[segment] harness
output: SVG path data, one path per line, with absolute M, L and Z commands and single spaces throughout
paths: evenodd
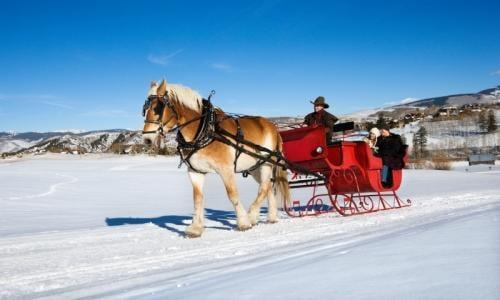
M 216 91 L 212 91 L 207 99 L 202 99 L 202 112 L 200 116 L 186 122 L 178 125 L 167 131 L 167 133 L 177 130 L 176 140 L 178 144 L 177 148 L 180 158 L 179 169 L 183 163 L 195 172 L 204 174 L 207 173 L 196 169 L 191 164 L 190 159 L 196 152 L 216 141 L 223 143 L 235 149 L 234 170 L 235 173 L 242 173 L 244 177 L 248 177 L 249 173 L 257 169 L 263 164 L 268 163 L 281 168 L 294 170 L 304 174 L 313 176 L 325 180 L 324 176 L 308 170 L 301 166 L 288 161 L 283 156 L 281 152 L 277 150 L 274 151 L 260 145 L 245 140 L 243 131 L 240 124 L 240 119 L 245 118 L 257 118 L 252 116 L 225 113 L 222 118 L 217 119 L 217 113 L 210 101 Z M 242 153 L 257 159 L 257 163 L 248 169 L 237 172 L 237 162 Z M 187 142 L 182 134 L 180 129 L 196 121 L 200 121 L 195 136 L 192 141 Z M 145 122 L 159 125 L 158 129 L 154 131 L 143 131 L 143 133 L 158 133 L 164 136 L 164 131 L 162 122 L 163 112 L 163 106 L 157 121 L 145 121 Z M 219 123 L 228 119 L 234 120 L 236 127 L 236 133 L 234 134 L 221 127 Z M 157 99 L 172 110 L 177 117 L 177 113 L 169 101 L 168 92 L 163 98 Z M 152 96 L 146 100 L 143 109 L 143 117 L 146 111 L 151 105 L 152 101 L 156 96 Z
M 163 124 L 161 121 L 163 117 L 163 112 L 165 104 L 166 105 L 170 107 L 170 103 L 168 100 L 168 96 L 167 94 L 162 98 L 161 98 L 155 95 L 149 96 L 146 100 L 143 106 L 142 115 L 144 118 L 146 113 L 146 112 L 151 106 L 152 102 L 154 99 L 158 99 L 158 103 L 159 103 L 155 109 L 156 114 L 160 116 L 159 117 L 158 120 L 151 121 L 145 120 L 144 123 L 147 123 L 159 125 L 158 129 L 157 130 L 149 131 L 142 131 L 143 134 L 156 133 L 154 134 L 158 133 L 162 136 L 164 136 Z
M 209 100 L 203 99 L 202 102 L 202 112 L 200 118 L 194 118 L 200 121 L 197 131 L 194 138 L 190 143 L 186 141 L 180 130 L 178 130 L 176 138 L 177 144 L 178 142 L 177 150 L 180 156 L 179 168 L 184 163 L 191 169 L 199 173 L 204 173 L 195 169 L 190 162 L 190 158 L 199 150 L 211 144 L 214 140 L 215 124 L 216 114 Z M 185 126 L 190 122 L 188 122 L 176 127 L 178 129 Z

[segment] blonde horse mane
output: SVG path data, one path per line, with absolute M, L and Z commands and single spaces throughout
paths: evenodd
M 185 106 L 185 107 L 195 111 L 201 113 L 202 103 L 202 97 L 198 92 L 179 84 L 167 84 L 167 93 L 172 97 L 171 100 L 177 101 L 181 105 Z
M 198 92 L 180 84 L 166 84 L 166 91 L 169 95 L 171 100 L 176 102 L 176 104 L 183 106 L 196 112 L 201 112 L 202 104 L 202 97 Z M 148 97 L 157 95 L 158 84 L 153 81 L 147 95 Z

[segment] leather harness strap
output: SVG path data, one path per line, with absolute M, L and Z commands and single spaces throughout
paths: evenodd
M 256 164 L 248 169 L 240 172 L 245 178 L 251 172 L 257 169 L 262 165 L 266 163 L 285 169 L 289 169 L 324 180 L 324 176 L 315 172 L 312 172 L 301 166 L 291 162 L 284 158 L 280 151 L 273 151 L 267 148 L 244 139 L 244 134 L 241 128 L 240 122 L 240 118 L 256 118 L 252 116 L 235 115 L 225 114 L 222 119 L 217 120 L 217 114 L 210 100 L 213 93 L 207 99 L 202 99 L 202 112 L 200 116 L 172 128 L 168 132 L 178 130 L 176 140 L 178 144 L 177 149 L 180 156 L 179 168 L 184 163 L 195 172 L 204 174 L 207 173 L 198 170 L 192 166 L 190 159 L 196 152 L 212 143 L 214 140 L 235 148 L 236 153 L 234 163 L 234 170 L 237 174 L 237 162 L 242 153 L 243 153 L 258 160 Z M 195 136 L 192 141 L 187 142 L 181 132 L 182 127 L 199 120 L 200 121 Z M 218 124 L 225 119 L 233 119 L 236 125 L 236 134 L 232 134 Z M 144 122 L 158 124 L 159 128 L 155 131 L 147 131 L 142 133 L 159 133 L 164 136 L 162 120 L 163 110 L 158 121 L 146 121 Z M 160 101 L 172 109 L 175 114 L 177 114 L 173 108 L 166 94 Z M 147 99 L 143 108 L 143 115 L 145 115 L 145 110 L 151 106 L 151 99 Z M 245 146 L 254 150 L 253 151 L 246 149 Z

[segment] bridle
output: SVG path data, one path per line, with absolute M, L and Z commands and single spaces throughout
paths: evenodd
M 142 131 L 143 134 L 151 134 L 149 133 L 159 134 L 163 136 L 167 133 L 173 131 L 172 129 L 165 132 L 164 127 L 173 117 L 178 118 L 177 117 L 177 113 L 168 98 L 168 92 L 162 97 L 155 95 L 149 96 L 145 101 L 142 112 L 143 117 L 145 117 L 147 110 L 151 109 L 152 104 L 154 100 L 158 100 L 155 110 L 156 114 L 159 116 L 157 120 L 150 121 L 148 120 L 144 120 L 144 124 L 155 124 L 159 126 L 156 130 Z M 166 106 L 171 109 L 174 115 L 174 116 L 168 120 L 164 123 L 162 122 L 165 105 Z
M 169 100 L 168 92 L 162 97 L 155 95 L 148 96 L 144 103 L 142 113 L 143 117 L 145 117 L 147 110 L 152 108 L 151 107 L 153 100 L 158 100 L 158 103 L 161 103 L 161 108 L 155 107 L 155 110 L 158 109 L 157 114 L 159 116 L 157 120 L 152 121 L 144 120 L 144 124 L 154 124 L 159 125 L 158 129 L 149 131 L 142 131 L 142 134 L 151 134 L 149 133 L 159 134 L 164 137 L 168 133 L 181 129 L 181 128 L 201 119 L 205 118 L 206 115 L 213 112 L 213 111 L 203 113 L 199 116 L 182 124 L 178 124 L 165 132 L 164 127 L 174 116 L 178 121 L 178 114 L 175 109 L 173 105 Z M 175 115 L 164 123 L 162 123 L 164 109 L 166 105 L 173 113 Z M 213 89 L 209 95 L 208 100 L 202 100 L 204 101 L 208 101 L 209 104 L 212 96 L 215 95 L 215 91 Z

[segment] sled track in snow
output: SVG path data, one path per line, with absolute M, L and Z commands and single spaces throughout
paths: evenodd
M 14 200 L 29 199 L 45 197 L 50 195 L 56 192 L 58 188 L 64 185 L 75 183 L 79 180 L 75 177 L 74 176 L 56 173 L 56 176 L 69 179 L 69 180 L 64 181 L 60 182 L 50 185 L 47 191 L 42 193 L 29 195 L 21 196 L 15 196 L 9 197 L 5 199 L 0 199 L 1 200 Z

